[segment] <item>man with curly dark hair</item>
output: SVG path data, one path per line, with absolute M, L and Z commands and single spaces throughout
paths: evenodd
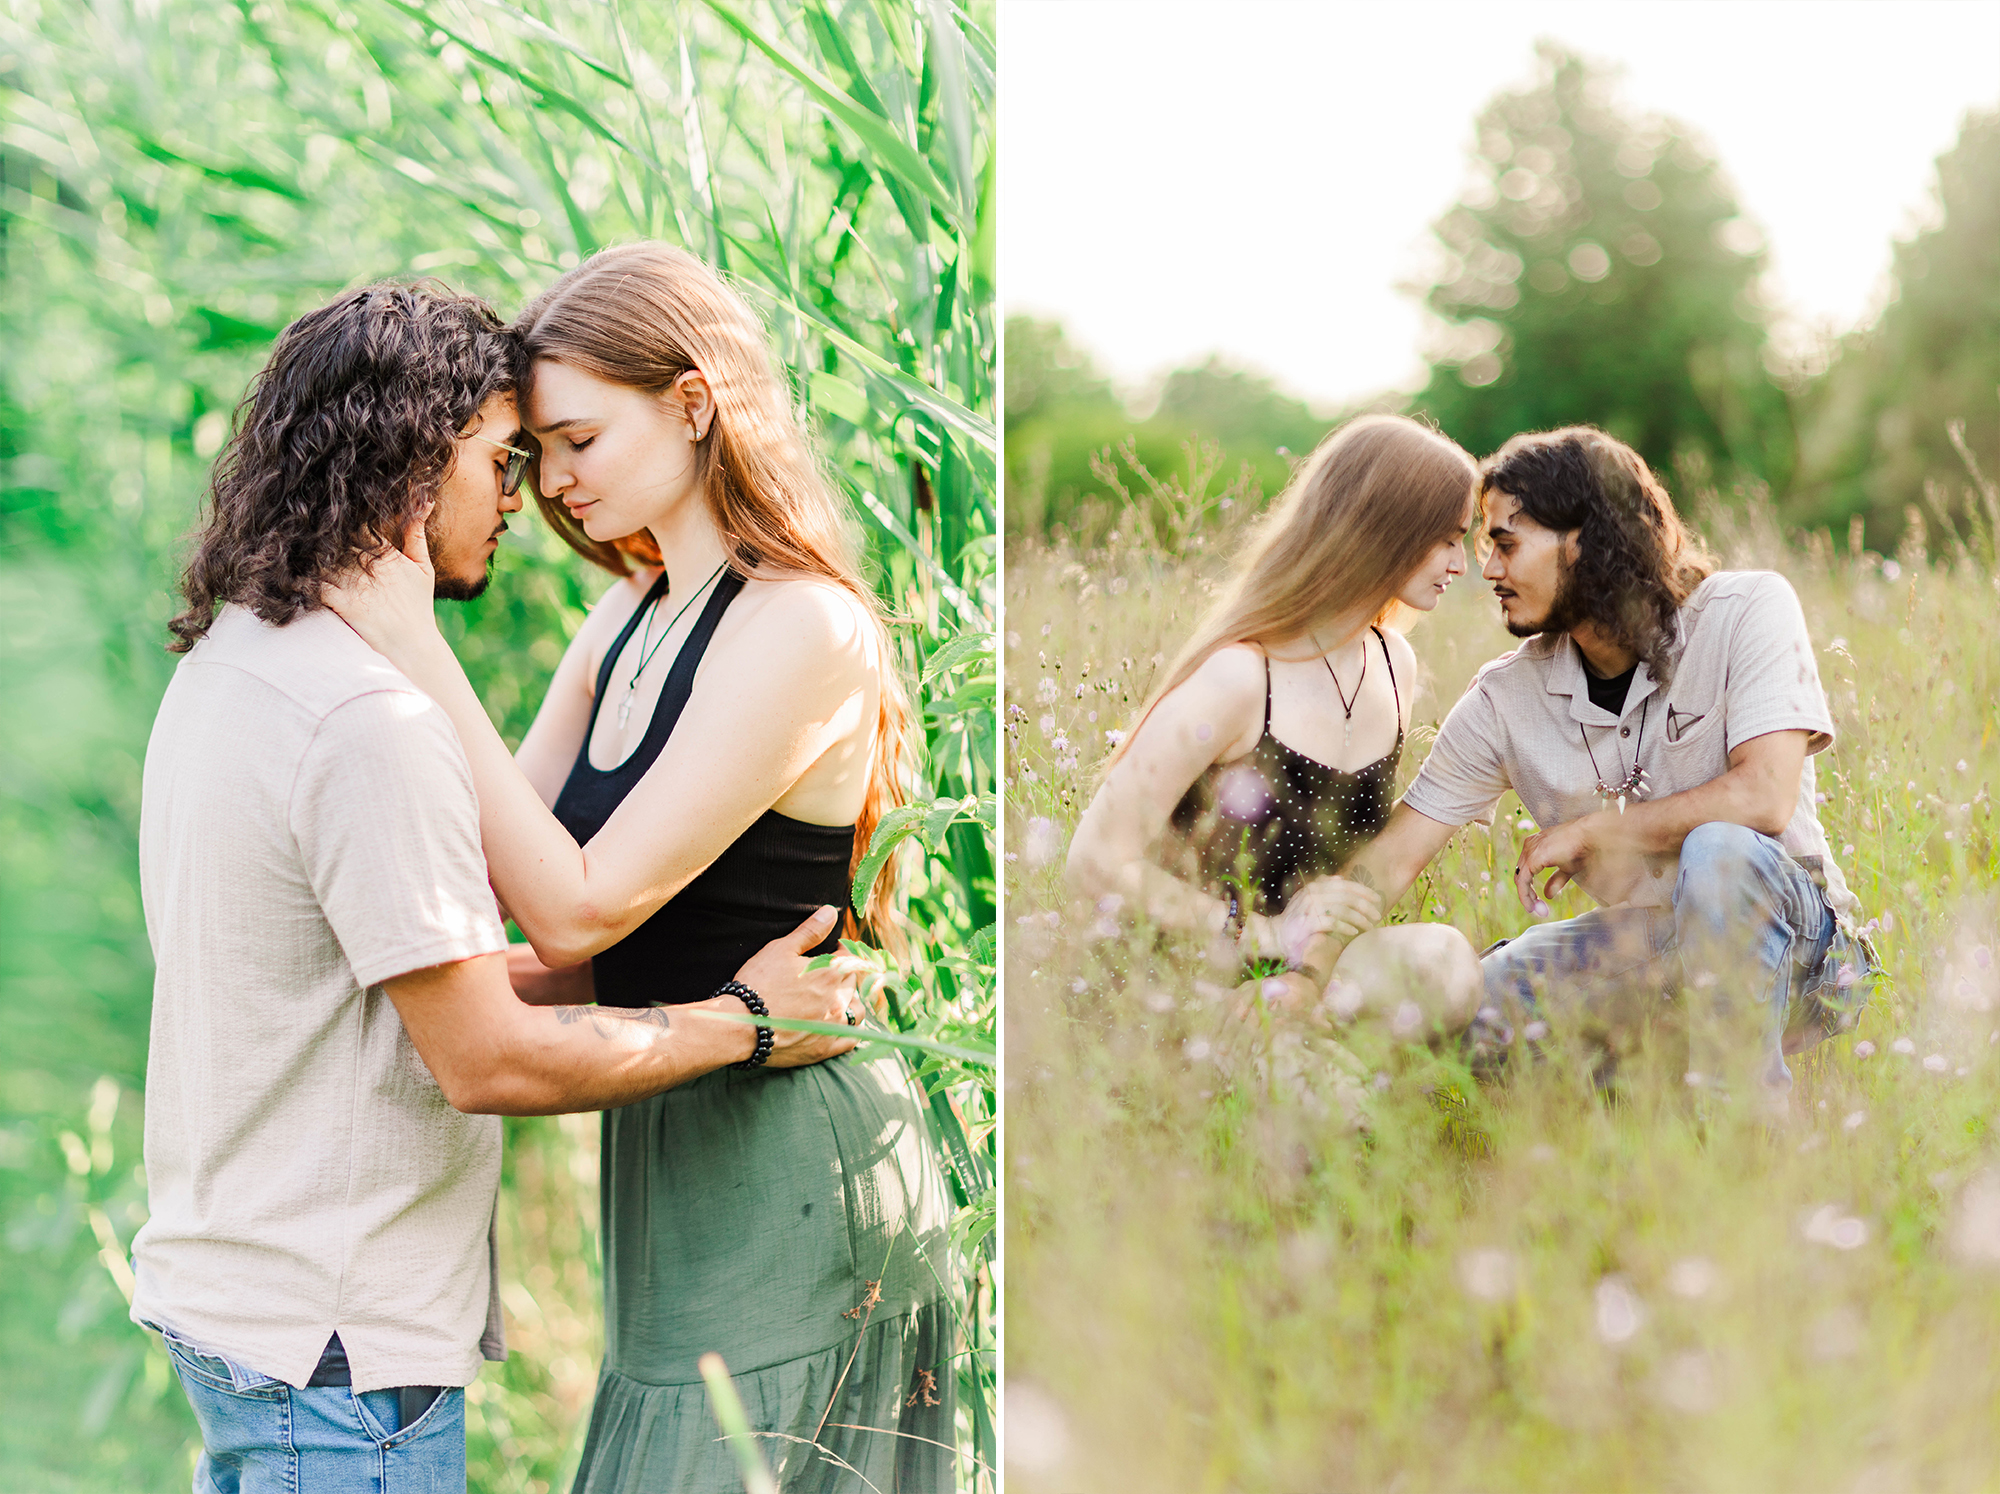
M 1507 629 L 1526 643 L 1482 668 L 1444 723 L 1421 772 L 1358 865 L 1393 902 L 1463 823 L 1490 822 L 1503 792 L 1513 789 L 1540 829 L 1525 841 L 1514 885 L 1530 915 L 1547 918 L 1549 898 L 1573 880 L 1601 905 L 1579 917 L 1537 924 L 1483 957 L 1488 1003 L 1477 1026 L 1484 1042 L 1503 1051 L 1515 1025 L 1567 1008 L 1615 1050 L 1662 997 L 1681 999 L 1688 1016 L 1691 1086 L 1748 1093 L 1767 1117 L 1786 1112 L 1791 1078 L 1784 1057 L 1850 1026 L 1869 988 L 1870 961 L 1852 917 L 1856 906 L 1817 819 L 1813 756 L 1834 741 L 1801 606 L 1785 578 L 1773 572 L 1719 572 L 1638 453 L 1596 428 L 1576 427 L 1515 437 L 1481 466 L 1486 565 Z
M 731 1064 L 805 1065 L 852 1047 L 851 1041 L 730 1021 L 751 1012 L 824 1020 L 845 1016 L 849 985 L 837 972 L 807 970 L 803 952 L 832 928 L 832 908 L 761 950 L 715 998 L 672 1009 L 527 1005 L 510 989 L 508 944 L 481 855 L 479 809 L 463 748 L 444 713 L 321 603 L 322 588 L 425 535 L 442 597 L 478 595 L 529 460 L 515 407 L 519 347 L 485 303 L 435 288 L 377 284 L 347 293 L 288 327 L 242 405 L 184 581 L 186 608 L 170 625 L 183 658 L 161 704 L 144 765 L 140 858 L 145 911 L 156 962 L 144 1151 L 152 1215 L 134 1240 L 134 1319 L 161 1331 L 204 1436 L 197 1492 L 464 1487 L 464 1387 L 502 1348 L 492 1240 L 504 1115 L 601 1109 L 630 1103 Z

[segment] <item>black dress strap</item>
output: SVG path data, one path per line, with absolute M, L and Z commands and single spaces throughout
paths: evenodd
M 1396 707 L 1398 726 L 1398 741 L 1400 745 L 1403 735 L 1403 726 L 1400 705 L 1400 693 L 1386 641 L 1379 626 L 1370 626 L 1381 645 L 1387 670 L 1390 678 Z
M 662 689 L 646 745 L 651 748 L 648 766 L 671 734 L 691 694 L 695 675 L 722 615 L 745 586 L 745 577 L 730 569 L 717 581 L 714 591 L 680 649 Z
M 571 777 L 587 772 L 602 777 L 642 774 L 656 759 L 673 730 L 691 694 L 695 673 L 724 611 L 745 586 L 744 577 L 732 570 L 723 573 L 678 651 L 661 689 L 647 732 L 628 757 L 610 769 L 597 769 L 589 761 L 589 747 L 599 711 L 609 688 L 612 668 L 647 608 L 663 592 L 666 580 L 664 574 L 629 620 L 600 667 L 597 690 L 581 750 Z
M 1272 703 L 1272 686 L 1268 653 L 1264 653 L 1266 682 L 1262 727 L 1260 733 L 1260 739 L 1270 734 L 1270 722 Z

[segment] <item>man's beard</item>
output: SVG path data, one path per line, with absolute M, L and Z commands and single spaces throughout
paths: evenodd
M 469 602 L 481 596 L 491 583 L 490 561 L 487 570 L 477 580 L 469 581 L 439 573 L 434 576 L 434 599 L 458 602 Z
M 469 602 L 481 596 L 490 584 L 493 559 L 497 557 L 497 547 L 494 557 L 489 558 L 477 579 L 468 581 L 454 574 L 447 573 L 440 564 L 442 538 L 435 508 L 431 517 L 425 520 L 425 537 L 434 565 L 434 599 L 458 602 Z
M 1558 575 L 1556 593 L 1543 617 L 1532 622 L 1504 620 L 1504 626 L 1513 637 L 1526 638 L 1546 634 L 1565 633 L 1591 619 L 1590 610 L 1581 597 L 1572 567 L 1559 555 L 1557 559 Z

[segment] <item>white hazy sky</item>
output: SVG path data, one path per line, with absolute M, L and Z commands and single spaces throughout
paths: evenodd
M 1453 202 L 1465 177 L 1474 116 L 1495 92 L 1531 81 L 1542 36 L 1623 69 L 1622 103 L 1679 119 L 1717 155 L 1771 248 L 1772 289 L 1795 347 L 1815 331 L 1844 331 L 1873 316 L 1885 293 L 1891 242 L 1929 220 L 1936 155 L 1951 146 L 1965 110 L 2000 103 L 2000 0 L 1650 0 L 1316 3 L 1287 0 L 1001 0 L 1001 288 L 1007 311 L 1059 317 L 1109 372 L 1130 383 L 1214 351 L 1260 368 L 1312 402 L 1333 405 L 1392 387 L 1420 387 L 1423 313 L 1396 285 L 1421 271 L 1430 222 Z

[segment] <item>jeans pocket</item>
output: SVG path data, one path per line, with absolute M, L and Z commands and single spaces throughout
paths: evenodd
M 1805 1013 L 1820 1026 L 1827 1037 L 1852 1029 L 1872 994 L 1878 969 L 1860 938 L 1837 926 L 1816 969 L 1809 974 L 1800 996 Z
M 190 1377 L 210 1389 L 228 1394 L 271 1400 L 279 1399 L 287 1388 L 282 1382 L 200 1348 L 162 1327 L 159 1332 L 170 1357 L 184 1377 Z
M 443 1387 L 426 1409 L 407 1424 L 401 1424 L 397 1400 L 399 1389 L 358 1392 L 348 1391 L 362 1430 L 377 1446 L 386 1450 L 404 1446 L 440 1434 L 455 1436 L 462 1455 L 464 1420 L 464 1392 L 462 1388 Z M 391 1421 L 396 1423 L 394 1431 L 388 1429 Z

